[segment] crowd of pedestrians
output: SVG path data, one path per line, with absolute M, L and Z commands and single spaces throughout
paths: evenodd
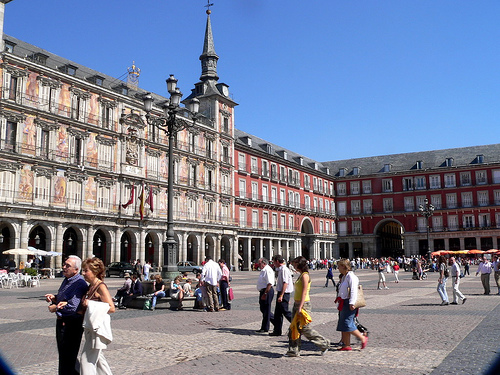
M 393 273 L 395 283 L 400 283 L 399 274 L 400 269 L 411 272 L 416 280 L 423 280 L 426 272 L 438 272 L 437 290 L 442 306 L 464 304 L 468 299 L 460 290 L 460 280 L 470 273 L 470 267 L 478 266 L 475 275 L 480 277 L 485 296 L 491 293 L 490 282 L 493 273 L 498 295 L 500 292 L 500 262 L 496 254 L 490 262 L 488 255 L 477 259 L 466 257 L 461 258 L 440 256 L 427 261 L 424 257 L 373 258 L 308 260 L 301 256 L 294 259 L 288 264 L 281 255 L 275 255 L 271 261 L 261 257 L 256 263 L 256 268 L 260 271 L 257 283 L 259 295 L 259 306 L 262 316 L 260 328 L 256 333 L 267 333 L 271 336 L 282 336 L 285 330 L 288 335 L 288 349 L 285 355 L 293 357 L 299 356 L 302 336 L 314 343 L 323 355 L 331 346 L 330 340 L 311 328 L 312 310 L 310 295 L 311 280 L 309 271 L 324 270 L 326 279 L 325 288 L 331 283 L 336 289 L 339 316 L 337 329 L 341 334 L 341 341 L 335 344 L 340 351 L 352 351 L 351 335 L 359 340 L 362 349 L 366 348 L 368 341 L 367 329 L 360 325 L 357 317 L 359 310 L 355 305 L 357 298 L 359 280 L 355 271 L 361 269 L 368 269 L 378 273 L 378 289 L 388 289 L 386 275 Z M 102 351 L 112 339 L 109 314 L 115 312 L 115 304 L 123 310 L 132 299 L 143 295 L 142 280 L 149 280 L 151 263 L 134 262 L 134 274 L 124 274 L 124 282 L 113 299 L 104 281 L 105 267 L 99 258 L 87 258 L 83 263 L 77 256 L 71 255 L 64 261 L 63 268 L 64 279 L 57 294 L 47 294 L 46 298 L 49 303 L 49 311 L 56 314 L 56 337 L 59 354 L 59 374 L 93 373 L 112 374 Z M 179 311 L 186 296 L 195 296 L 204 310 L 208 312 L 231 310 L 229 289 L 231 278 L 228 266 L 222 258 L 216 262 L 207 255 L 199 279 L 190 279 L 185 275 L 180 275 L 167 284 L 158 273 L 152 277 L 153 287 L 151 302 L 153 311 L 158 301 L 169 293 L 171 298 L 179 300 Z M 76 367 L 81 338 L 85 333 L 85 342 L 80 361 L 80 371 Z M 447 283 L 451 278 L 453 302 L 450 302 L 447 290 Z M 339 281 L 334 281 L 334 270 L 339 270 Z M 100 332 L 91 325 L 99 321 Z M 193 280 L 198 281 L 195 290 L 191 286 Z M 273 314 L 273 299 L 276 297 Z M 291 324 L 284 325 L 285 320 Z

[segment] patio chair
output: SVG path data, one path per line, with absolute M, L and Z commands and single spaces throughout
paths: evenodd
M 36 276 L 31 276 L 31 280 L 29 281 L 29 285 L 32 287 L 38 286 L 38 287 L 42 286 L 40 284 L 40 275 L 37 274 Z

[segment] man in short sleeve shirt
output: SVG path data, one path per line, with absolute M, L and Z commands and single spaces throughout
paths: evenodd
M 278 270 L 278 275 L 276 285 L 277 297 L 274 316 L 271 322 L 274 326 L 274 331 L 269 335 L 274 336 L 281 336 L 282 332 L 283 316 L 291 323 L 292 313 L 289 309 L 290 294 L 294 291 L 292 275 L 283 258 L 280 254 L 273 257 L 274 268 Z
M 257 284 L 257 288 L 259 291 L 259 302 L 260 310 L 263 316 L 260 330 L 255 332 L 260 333 L 268 332 L 270 325 L 270 321 L 274 318 L 271 309 L 272 302 L 274 295 L 274 291 L 273 287 L 275 280 L 274 272 L 269 265 L 269 261 L 265 258 L 260 258 L 258 262 L 258 266 L 261 270 Z

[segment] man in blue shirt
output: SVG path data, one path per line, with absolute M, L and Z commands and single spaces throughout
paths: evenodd
M 81 310 L 81 302 L 82 298 L 88 290 L 88 286 L 80 272 L 82 262 L 80 258 L 74 255 L 70 255 L 63 265 L 63 274 L 65 278 L 62 283 L 58 291 L 57 295 L 49 294 L 44 295 L 49 303 L 49 311 L 56 314 L 57 318 L 56 323 L 56 337 L 59 356 L 59 375 L 75 375 L 80 373 L 75 369 L 83 331 L 83 314 Z

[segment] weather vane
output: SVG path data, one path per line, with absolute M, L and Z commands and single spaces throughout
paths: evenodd
M 207 5 L 203 6 L 207 8 L 207 9 L 206 13 L 209 14 L 211 13 L 210 8 L 210 7 L 214 5 L 213 3 L 210 3 L 210 0 L 207 0 Z

